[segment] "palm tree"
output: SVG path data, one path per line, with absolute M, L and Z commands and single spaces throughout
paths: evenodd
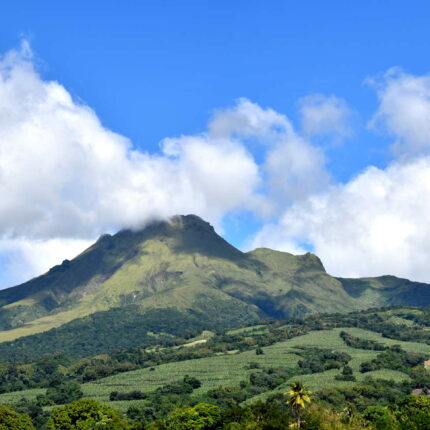
M 297 418 L 297 428 L 300 428 L 301 424 L 301 413 L 304 408 L 306 408 L 307 404 L 311 402 L 311 396 L 312 392 L 308 390 L 304 384 L 300 381 L 296 381 L 290 385 L 290 390 L 286 394 L 288 397 L 287 403 L 291 406 Z

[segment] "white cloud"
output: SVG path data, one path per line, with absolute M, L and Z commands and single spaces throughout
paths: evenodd
M 373 276 L 389 274 L 430 282 L 430 158 L 427 154 L 430 143 L 430 78 L 390 72 L 378 86 L 380 104 L 372 124 L 382 124 L 395 139 L 398 158 L 384 169 L 370 167 L 344 185 L 333 186 L 327 191 L 315 194 L 287 209 L 279 221 L 264 227 L 257 235 L 254 241 L 255 246 L 268 246 L 289 251 L 302 248 L 305 244 L 321 257 L 329 273 L 340 276 Z
M 381 127 L 396 139 L 393 148 L 394 152 L 397 156 L 408 157 L 430 153 L 430 75 L 416 76 L 405 73 L 396 68 L 388 71 L 381 80 L 369 80 L 377 89 L 380 105 L 370 124 L 374 128 Z
M 227 213 L 245 209 L 261 213 L 273 213 L 277 204 L 275 197 L 282 191 L 287 205 L 298 195 L 306 195 L 318 189 L 323 181 L 306 180 L 313 170 L 325 178 L 323 154 L 297 135 L 286 117 L 270 109 L 264 109 L 246 99 L 241 99 L 232 108 L 216 112 L 208 126 L 208 131 L 199 135 L 165 139 L 161 144 L 159 153 L 148 153 L 136 149 L 128 139 L 103 127 L 95 112 L 85 105 L 74 100 L 63 86 L 53 81 L 44 81 L 35 70 L 29 45 L 24 42 L 20 51 L 11 51 L 0 59 L 0 252 L 4 256 L 17 255 L 33 274 L 75 254 L 78 248 L 101 233 L 124 227 L 138 227 L 152 219 L 183 213 L 194 213 L 218 225 Z M 250 140 L 260 146 L 259 152 L 262 161 L 258 163 L 250 151 Z M 60 247 L 59 240 L 65 241 L 65 247 Z
M 352 135 L 352 127 L 351 123 L 352 117 L 352 111 L 344 100 L 333 95 L 327 96 L 320 94 L 312 94 L 301 99 L 299 103 L 301 118 L 301 124 L 304 134 L 308 136 L 328 136 L 332 138 L 336 141 L 340 141 Z
M 314 196 L 286 211 L 278 224 L 265 227 L 258 235 L 255 241 L 255 245 L 271 246 L 277 249 L 289 250 L 303 242 L 312 244 L 315 253 L 321 257 L 328 271 L 334 275 L 351 277 L 362 276 L 376 276 L 384 274 L 392 274 L 417 280 L 429 281 L 430 239 L 430 158 L 425 158 L 406 164 L 394 164 L 384 170 L 371 167 L 344 186 L 333 187 L 329 192 Z
M 264 167 L 267 177 L 268 188 L 273 206 L 279 209 L 283 209 L 288 206 L 293 202 L 304 199 L 314 193 L 326 189 L 330 182 L 330 176 L 325 168 L 325 157 L 322 151 L 305 140 L 296 134 L 292 133 L 279 141 L 267 155 Z
M 66 258 L 71 258 L 101 233 L 124 227 L 137 227 L 154 218 L 166 217 L 180 213 L 195 213 L 219 225 L 226 214 L 246 209 L 263 216 L 279 217 L 279 221 L 265 226 L 255 238 L 255 244 L 299 252 L 310 246 L 321 257 L 331 274 L 347 276 L 367 276 L 388 273 L 430 282 L 430 226 L 430 160 L 428 153 L 430 138 L 430 78 L 391 72 L 377 86 L 380 104 L 371 126 L 382 126 L 395 140 L 396 159 L 385 169 L 370 167 L 344 185 L 331 186 L 323 151 L 297 132 L 287 117 L 269 108 L 263 108 L 246 99 L 240 99 L 232 108 L 216 111 L 204 134 L 163 139 L 158 153 L 148 153 L 136 149 L 128 139 L 104 128 L 93 110 L 73 99 L 64 87 L 56 82 L 43 80 L 34 69 L 31 51 L 25 43 L 20 51 L 12 51 L 0 59 L 0 260 L 6 258 L 10 276 L 21 280 L 39 273 Z M 302 130 L 310 137 L 320 135 L 343 140 L 350 132 L 350 110 L 343 101 L 335 97 L 312 96 L 301 100 Z
M 0 241 L 0 257 L 4 257 L 5 261 L 3 265 L 7 272 L 3 274 L 3 281 L 8 284 L 16 284 L 24 280 L 27 280 L 38 274 L 44 273 L 54 265 L 60 263 L 66 259 L 72 259 L 92 244 L 95 240 L 63 239 L 33 240 L 20 239 L 4 240 Z
M 289 120 L 283 115 L 278 113 L 272 109 L 263 109 L 256 104 L 242 97 L 234 108 L 220 110 L 216 111 L 214 116 L 210 122 L 208 127 L 210 136 L 217 137 L 224 137 L 233 135 L 258 137 L 264 142 L 270 142 L 279 138 L 280 135 L 288 135 L 293 133 L 293 128 Z
M 61 237 L 87 238 L 116 226 L 133 226 L 141 224 L 154 217 L 163 217 L 178 213 L 195 212 L 215 222 L 226 212 L 243 206 L 253 194 L 259 180 L 258 168 L 250 154 L 240 142 L 229 139 L 210 139 L 205 136 L 175 139 L 175 151 L 172 151 L 172 140 L 164 141 L 161 154 L 149 154 L 134 150 L 127 139 L 104 128 L 95 114 L 91 109 L 74 101 L 63 87 L 56 82 L 45 82 L 37 75 L 27 57 L 15 53 L 6 57 L 0 64 L 0 182 L 2 198 L 0 202 L 0 235 L 4 237 L 47 239 Z M 220 193 L 223 186 L 228 189 Z
M 330 177 L 325 168 L 326 161 L 322 150 L 297 134 L 287 117 L 269 108 L 264 109 L 246 99 L 240 99 L 235 107 L 218 112 L 209 125 L 209 135 L 213 137 L 231 136 L 244 139 L 251 137 L 264 146 L 264 161 L 260 166 L 264 179 L 264 189 L 267 199 L 263 201 L 259 199 L 256 211 L 264 214 L 274 216 L 278 214 L 280 209 L 287 207 L 294 201 L 306 198 L 310 194 L 320 191 L 326 188 L 330 182 Z

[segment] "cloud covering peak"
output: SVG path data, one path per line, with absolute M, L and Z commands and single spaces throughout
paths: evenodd
M 239 141 L 224 137 L 210 138 L 205 135 L 168 139 L 161 144 L 161 153 L 151 154 L 134 149 L 128 139 L 103 127 L 95 112 L 87 106 L 73 100 L 65 88 L 56 82 L 46 82 L 37 74 L 26 50 L 10 53 L 0 62 L 0 185 L 3 193 L 0 202 L 0 228 L 2 237 L 47 239 L 61 237 L 83 238 L 96 235 L 108 229 L 142 224 L 152 218 L 193 211 L 215 222 L 227 212 L 241 207 L 250 200 L 259 181 L 258 169 L 251 155 Z
M 273 214 L 276 209 L 270 186 L 276 194 L 283 184 L 287 198 L 294 198 L 293 188 L 302 188 L 308 193 L 314 190 L 314 181 L 303 187 L 301 177 L 306 178 L 314 167 L 324 176 L 324 159 L 311 144 L 299 139 L 286 117 L 270 109 L 264 109 L 246 99 L 239 99 L 233 107 L 215 112 L 204 134 L 163 139 L 158 153 L 149 153 L 138 149 L 125 137 L 105 128 L 93 110 L 86 105 L 73 99 L 67 90 L 57 82 L 43 80 L 34 67 L 33 54 L 25 41 L 20 50 L 7 53 L 0 61 L 0 213 L 0 248 L 5 254 L 37 246 L 41 254 L 56 255 L 47 249 L 50 242 L 58 251 L 57 259 L 71 255 L 60 251 L 58 239 L 88 243 L 101 233 L 127 227 L 140 227 L 150 220 L 185 213 L 195 213 L 219 226 L 224 216 L 230 212 L 248 210 L 264 214 Z M 261 144 L 262 161 L 259 165 L 246 144 L 250 138 Z M 42 265 L 29 264 L 28 274 L 48 268 L 53 262 L 41 256 Z M 283 169 L 279 168 L 274 158 L 283 159 Z M 288 180 L 288 175 L 296 179 L 292 187 Z

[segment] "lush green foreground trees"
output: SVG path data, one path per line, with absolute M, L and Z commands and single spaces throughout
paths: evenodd
M 368 407 L 362 416 L 377 430 L 425 430 L 430 429 L 430 399 L 423 395 L 416 396 L 410 395 L 404 398 L 398 405 L 391 405 L 388 407 L 376 406 Z
M 176 409 L 170 413 L 166 419 L 155 423 L 149 427 L 154 430 L 158 429 L 175 430 L 206 430 L 219 428 L 221 419 L 221 409 L 217 406 L 205 403 L 200 403 L 195 406 L 188 408 L 182 408 Z
M 34 427 L 31 420 L 29 416 L 24 414 L 19 414 L 9 407 L 0 405 L 0 430 L 34 430 Z
M 47 422 L 39 422 L 35 427 L 28 415 L 18 413 L 11 408 L 0 405 L 0 430 L 32 430 L 36 429 L 51 430 L 110 430 L 285 430 L 299 427 L 303 430 L 357 430 L 361 429 L 378 430 L 430 430 L 430 399 L 424 395 L 406 395 L 401 401 L 384 406 L 370 406 L 360 413 L 352 403 L 336 410 L 317 400 L 310 402 L 309 393 L 304 385 L 296 383 L 291 388 L 290 393 L 286 396 L 281 394 L 273 397 L 266 402 L 257 402 L 250 405 L 223 407 L 205 402 L 197 403 L 191 406 L 173 408 L 164 418 L 150 419 L 144 414 L 130 414 L 125 418 L 113 408 L 89 399 L 81 399 L 53 409 Z
M 109 430 L 121 430 L 129 428 L 128 424 L 119 416 L 118 412 L 114 409 L 90 399 L 81 399 L 64 406 L 58 407 L 53 410 L 47 424 L 48 430 L 94 430 L 98 429 Z

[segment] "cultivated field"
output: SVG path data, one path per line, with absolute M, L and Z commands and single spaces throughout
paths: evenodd
M 151 369 L 147 368 L 115 375 L 81 386 L 85 396 L 107 403 L 111 403 L 119 409 L 126 409 L 134 403 L 139 404 L 139 400 L 131 401 L 109 402 L 109 395 L 112 391 L 125 392 L 136 390 L 150 392 L 163 385 L 180 379 L 187 374 L 197 378 L 202 382 L 202 386 L 193 392 L 196 396 L 218 386 L 237 386 L 242 380 L 246 380 L 255 369 L 250 370 L 248 366 L 252 362 L 258 363 L 263 367 L 295 367 L 300 357 L 298 353 L 301 347 L 320 347 L 348 353 L 352 358 L 349 364 L 353 370 L 358 382 L 368 377 L 399 381 L 408 379 L 408 376 L 400 372 L 385 369 L 363 374 L 359 372 L 360 364 L 375 357 L 379 352 L 352 348 L 346 345 L 339 336 L 340 331 L 344 330 L 353 335 L 362 338 L 377 341 L 388 346 L 398 344 L 406 351 L 426 353 L 430 357 L 430 345 L 412 342 L 405 342 L 387 339 L 374 332 L 355 328 L 336 328 L 338 329 L 316 331 L 265 347 L 263 355 L 256 355 L 254 350 L 241 353 L 226 354 L 212 357 L 159 365 Z M 351 385 L 351 382 L 337 381 L 333 378 L 341 372 L 337 369 L 320 373 L 295 377 L 282 386 L 273 391 L 285 391 L 287 385 L 294 380 L 302 380 L 314 391 L 324 388 Z M 14 403 L 22 397 L 33 398 L 44 391 L 37 389 L 5 394 L 0 395 L 0 403 Z M 267 392 L 247 401 L 268 397 L 271 392 Z M 258 331 L 261 327 L 252 327 Z

